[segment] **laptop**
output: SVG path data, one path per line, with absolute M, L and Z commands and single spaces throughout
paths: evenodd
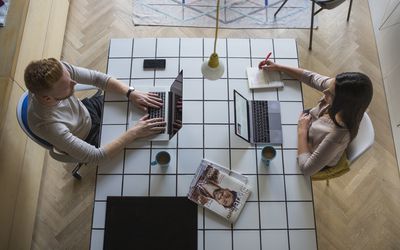
M 237 135 L 248 142 L 255 143 L 282 144 L 282 135 L 281 114 L 279 101 L 262 100 L 260 101 L 248 101 L 245 97 L 235 90 L 234 91 L 234 111 L 235 133 Z
M 129 126 L 133 126 L 139 122 L 140 118 L 148 113 L 150 118 L 156 118 L 160 117 L 165 119 L 166 125 L 166 129 L 162 132 L 147 139 L 151 141 L 168 141 L 179 131 L 182 126 L 182 116 L 183 104 L 182 100 L 183 86 L 183 71 L 182 69 L 173 82 L 170 87 L 161 86 L 141 87 L 139 90 L 158 94 L 163 101 L 163 106 L 160 108 L 148 108 L 147 112 L 133 105 L 130 111 L 129 122 Z

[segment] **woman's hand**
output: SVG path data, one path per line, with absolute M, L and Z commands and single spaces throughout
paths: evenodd
M 149 115 L 148 114 L 144 116 L 143 116 L 135 126 L 132 127 L 127 130 L 135 134 L 135 138 L 140 138 L 145 137 L 159 133 L 165 130 L 166 121 L 163 121 L 163 118 L 155 118 L 149 119 Z
M 259 63 L 258 68 L 261 70 L 262 69 L 274 71 L 280 71 L 280 65 L 273 62 L 274 61 L 268 60 L 264 60 Z
M 303 136 L 307 136 L 309 128 L 310 128 L 311 124 L 311 115 L 307 113 L 304 113 L 302 112 L 299 117 L 298 124 L 298 134 Z
M 163 104 L 162 99 L 160 99 L 158 95 L 154 93 L 148 93 L 136 90 L 132 92 L 131 93 L 130 98 L 129 98 L 134 104 L 139 106 L 142 110 L 147 111 L 147 107 L 157 108 L 161 108 Z

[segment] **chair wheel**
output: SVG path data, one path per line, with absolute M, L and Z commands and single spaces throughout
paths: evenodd
M 72 176 L 78 180 L 81 180 L 82 179 L 81 175 L 77 172 L 75 172 L 71 175 L 74 175 Z
M 72 171 L 72 176 L 78 180 L 81 180 L 82 178 L 80 174 L 79 175 L 79 171 L 82 165 L 83 165 L 82 163 L 78 163 L 74 169 Z

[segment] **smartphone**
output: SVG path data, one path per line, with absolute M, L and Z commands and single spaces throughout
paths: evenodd
M 310 113 L 311 108 L 303 110 L 303 113 L 308 114 Z
M 165 69 L 166 61 L 166 59 L 144 59 L 143 64 L 143 68 L 146 69 Z

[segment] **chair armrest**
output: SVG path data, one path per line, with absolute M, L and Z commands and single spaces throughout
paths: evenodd
M 97 86 L 82 84 L 78 84 L 75 86 L 75 90 L 78 91 L 82 91 L 97 90 L 97 91 L 92 97 L 98 96 L 102 94 L 102 90 L 96 87 Z
M 58 151 L 53 147 L 49 150 L 49 152 L 50 156 L 54 159 L 61 162 L 72 163 L 79 163 L 79 161 L 68 155 L 62 152 Z
M 99 89 L 96 86 L 83 84 L 78 84 L 75 86 L 75 90 L 77 91 L 92 90 Z

